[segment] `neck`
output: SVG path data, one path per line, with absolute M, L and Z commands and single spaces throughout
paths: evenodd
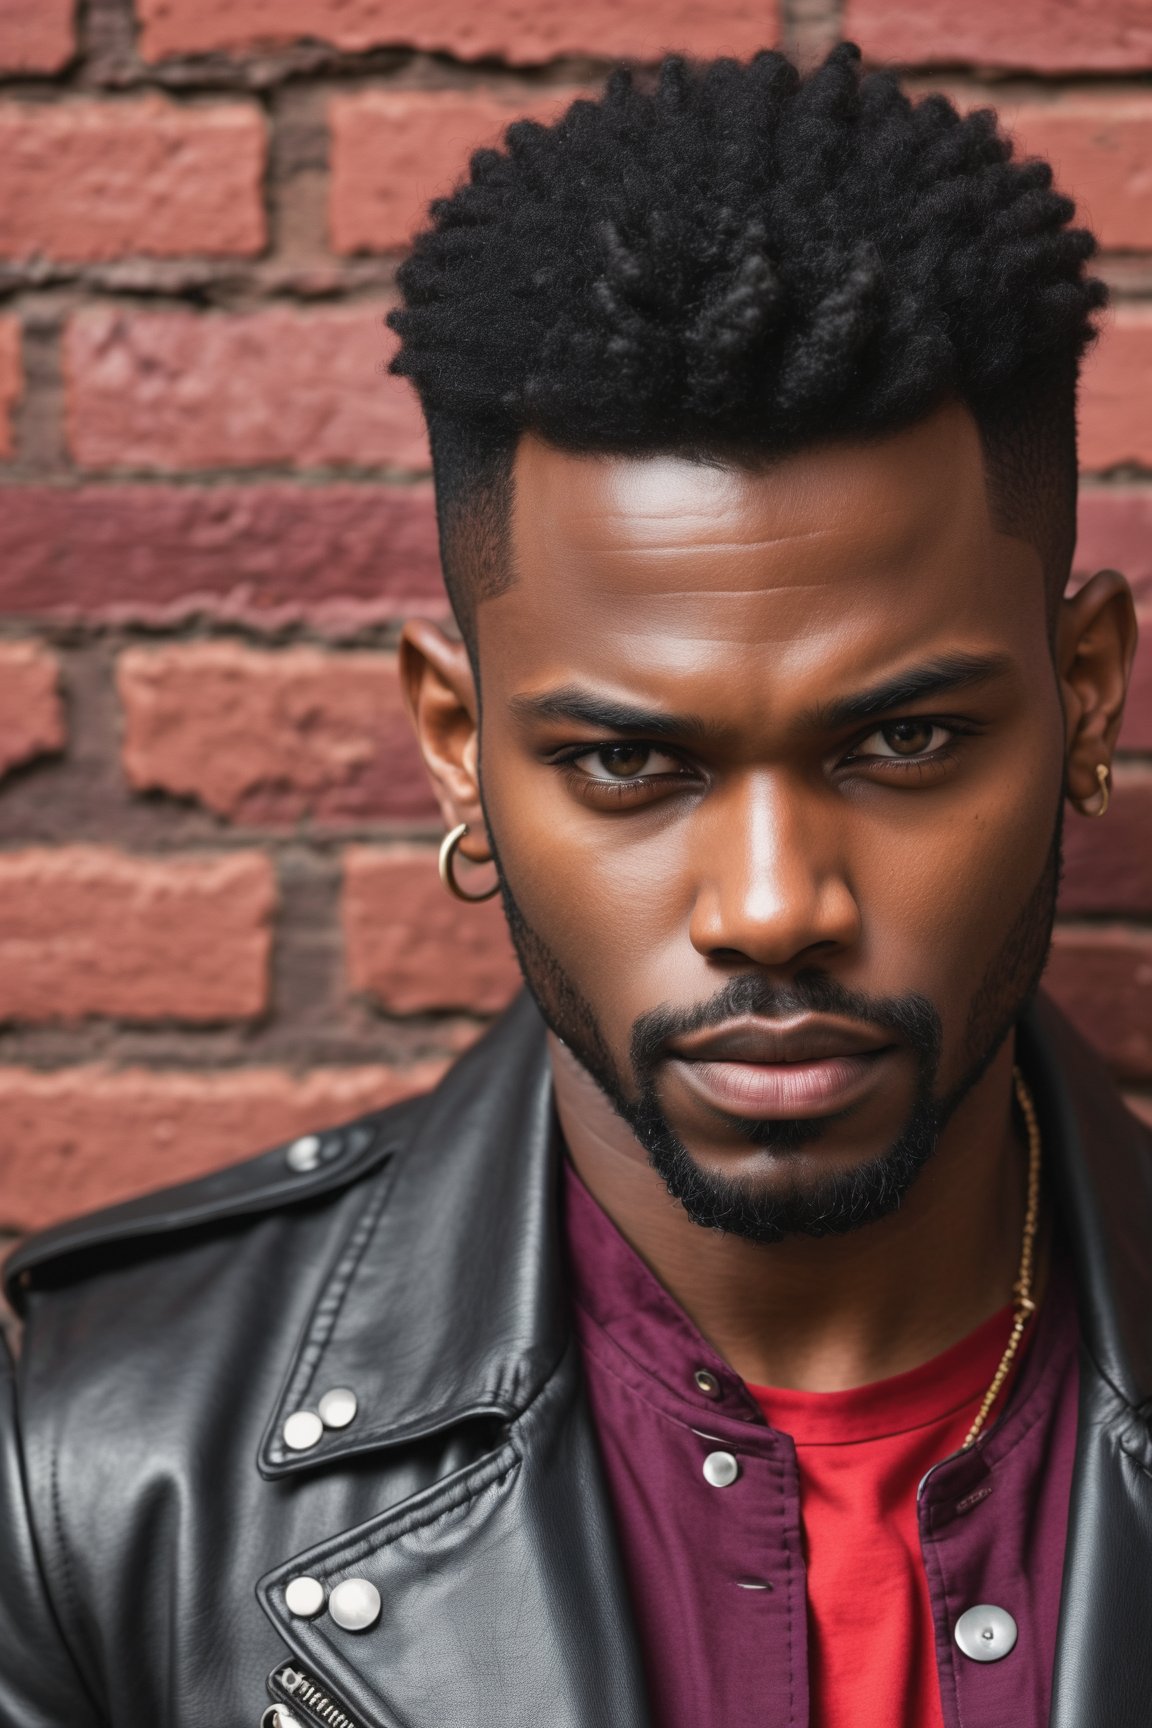
M 601 1207 L 717 1351 L 749 1383 L 816 1391 L 837 1390 L 903 1373 L 947 1349 L 1010 1302 L 1019 1257 L 1025 1204 L 1026 1154 L 1012 1111 L 1012 1039 L 1006 1045 L 943 1130 L 933 1157 L 896 1214 L 840 1237 L 794 1238 L 768 1246 L 701 1228 L 669 1196 L 631 1131 L 567 1049 L 552 1037 L 550 1048 L 560 1126 L 577 1172 Z

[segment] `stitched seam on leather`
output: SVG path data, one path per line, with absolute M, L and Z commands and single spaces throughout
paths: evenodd
M 326 1579 L 372 1556 L 407 1536 L 430 1529 L 449 1515 L 461 1511 L 494 1487 L 500 1486 L 514 1472 L 520 1468 L 522 1460 L 514 1454 L 495 1473 L 487 1474 L 500 1458 L 500 1453 L 494 1453 L 472 1468 L 474 1476 L 485 1473 L 480 1481 L 461 1481 L 450 1492 L 448 1497 L 429 1507 L 426 1515 L 410 1523 L 400 1516 L 396 1516 L 397 1529 L 378 1529 L 352 1547 L 342 1548 L 331 1556 L 325 1556 L 321 1564 L 321 1575 Z
M 54 1447 L 50 1472 L 50 1494 L 55 1538 L 60 1559 L 64 1592 L 70 1612 L 75 1616 L 79 1613 L 80 1601 L 70 1556 L 64 1534 L 63 1518 L 59 1482 L 59 1453 Z
M 61 1564 L 63 1591 L 74 1621 L 80 1618 L 80 1600 L 69 1552 L 64 1536 L 62 1508 L 59 1488 L 58 1451 L 54 1448 L 50 1472 L 50 1496 L 54 1533 Z M 46 1571 L 41 1562 L 40 1571 L 46 1596 L 51 1604 L 62 1647 L 67 1654 L 82 1690 L 92 1703 L 94 1715 L 105 1720 L 104 1710 L 98 1708 L 92 1694 L 87 1675 L 66 1633 L 62 1616 L 51 1602 Z
M 299 1351 L 295 1369 L 278 1404 L 279 1412 L 287 1406 L 298 1407 L 312 1383 L 320 1359 L 331 1337 L 355 1273 L 375 1229 L 395 1180 L 395 1159 L 381 1173 L 378 1191 L 365 1207 L 347 1241 L 343 1252 L 328 1280 L 317 1305 L 309 1331 Z M 268 1452 L 276 1462 L 283 1462 L 286 1456 L 282 1444 L 274 1443 Z

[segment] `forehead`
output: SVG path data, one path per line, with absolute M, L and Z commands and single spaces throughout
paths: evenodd
M 936 648 L 1025 645 L 1044 638 L 1044 593 L 1040 557 L 1032 546 L 996 531 L 990 514 L 978 431 L 965 409 L 950 404 L 911 428 L 886 438 L 816 447 L 755 468 L 672 458 L 574 455 L 525 437 L 516 454 L 510 549 L 515 580 L 507 590 L 478 607 L 477 628 L 486 681 L 491 658 L 515 678 L 546 681 L 578 671 L 610 681 L 698 675 L 712 667 L 735 677 L 772 668 L 775 689 L 810 675 L 857 677 Z

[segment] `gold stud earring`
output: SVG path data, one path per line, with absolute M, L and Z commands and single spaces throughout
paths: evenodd
M 498 881 L 485 891 L 478 893 L 470 893 L 461 888 L 455 877 L 455 854 L 460 843 L 469 830 L 468 824 L 462 822 L 446 834 L 439 849 L 438 866 L 441 882 L 450 894 L 466 903 L 478 903 L 490 899 L 500 891 Z

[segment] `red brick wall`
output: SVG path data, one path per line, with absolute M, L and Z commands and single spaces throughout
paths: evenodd
M 1152 608 L 1152 26 L 1144 0 L 969 0 L 780 0 L 483 0 L 0 0 L 0 1228 L 16 1230 L 214 1165 L 425 1084 L 508 994 L 514 976 L 497 910 L 456 907 L 433 874 L 437 821 L 399 705 L 394 654 L 398 621 L 409 608 L 441 609 L 423 429 L 405 387 L 385 374 L 394 269 L 423 204 L 512 113 L 548 114 L 619 53 L 652 59 L 665 47 L 744 54 L 775 38 L 811 58 L 842 32 L 966 101 L 997 100 L 1025 143 L 1050 153 L 1102 236 L 1118 308 L 1084 389 L 1085 500 L 1080 564 L 1121 563 Z M 1139 1097 L 1152 1093 L 1152 642 L 1143 655 L 1109 823 L 1070 825 L 1068 878 L 1052 985 Z

